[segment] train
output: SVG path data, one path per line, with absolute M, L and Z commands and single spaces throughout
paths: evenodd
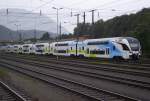
M 69 41 L 64 41 L 47 43 L 43 43 L 27 44 L 9 45 L 8 44 L 5 48 L 5 51 L 11 53 L 32 54 L 43 55 L 48 55 L 67 56 L 74 56 L 83 57 L 94 58 L 98 58 L 117 59 L 126 59 L 124 60 L 131 59 L 139 59 L 139 58 L 141 55 L 141 45 L 138 39 L 131 37 L 114 37 L 112 38 L 108 38 L 92 39 L 88 39 L 80 41 L 75 40 Z

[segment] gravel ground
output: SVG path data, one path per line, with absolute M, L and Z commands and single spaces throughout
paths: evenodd
M 37 80 L 21 74 L 10 70 L 6 69 L 7 70 L 9 75 L 11 78 L 11 82 L 15 84 L 20 88 L 24 89 L 28 94 L 32 96 L 33 100 L 34 101 L 90 101 L 84 97 L 70 92 L 61 88 L 57 87 L 53 85 L 50 85 L 48 84 Z
M 113 92 L 120 93 L 126 95 L 128 95 L 132 97 L 142 99 L 146 101 L 150 101 L 150 91 L 146 89 L 140 89 L 135 87 L 127 86 L 129 85 L 124 85 L 112 82 L 105 80 L 100 80 L 92 78 L 79 75 L 77 75 L 73 73 L 62 72 L 55 70 L 51 70 L 42 68 L 38 68 L 38 67 L 25 64 L 18 63 L 18 65 L 27 67 L 33 69 L 31 68 L 35 69 L 36 68 L 38 70 L 43 71 L 41 72 L 46 73 L 56 75 L 60 77 L 63 77 L 69 80 L 71 79 L 72 80 L 77 81 L 82 83 L 86 83 L 87 84 L 92 85 L 99 88 L 105 88 L 103 89 L 111 91 Z M 139 92 L 141 93 L 136 93 Z M 69 101 L 71 101 L 70 99 Z

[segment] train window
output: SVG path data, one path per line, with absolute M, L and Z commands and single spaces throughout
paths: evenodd
M 63 43 L 61 44 L 55 44 L 55 46 L 68 46 L 68 43 Z
M 102 51 L 98 51 L 98 54 L 105 54 L 105 51 L 103 49 Z
M 36 47 L 44 47 L 44 45 L 36 45 Z
M 82 47 L 82 50 L 84 50 L 84 47 Z
M 106 45 L 110 43 L 107 41 L 96 41 L 94 42 L 89 42 L 88 45 Z
M 106 48 L 106 54 L 109 54 L 109 48 Z
M 18 48 L 18 46 L 14 46 L 14 48 Z
M 66 53 L 66 50 L 58 50 L 58 53 Z
M 128 46 L 125 44 L 121 44 L 123 48 L 123 50 L 129 50 Z
M 79 47 L 79 52 L 81 52 L 81 47 Z
M 109 53 L 109 47 L 108 49 L 108 55 Z
M 90 50 L 90 54 L 99 54 L 104 55 L 105 54 L 105 50 L 92 50 L 91 52 Z
M 89 48 L 87 48 L 87 54 L 89 54 Z
M 36 52 L 38 52 L 42 53 L 44 51 L 42 50 L 36 50 Z
M 113 50 L 117 49 L 115 48 L 117 47 L 113 46 Z
M 54 52 L 57 53 L 57 51 L 58 50 L 54 49 Z
M 23 48 L 28 48 L 30 46 L 26 45 L 28 46 L 23 46 Z

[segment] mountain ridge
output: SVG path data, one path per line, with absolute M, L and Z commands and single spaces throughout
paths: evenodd
M 35 30 L 18 30 L 18 32 L 16 31 L 14 31 L 2 25 L 0 25 L 0 41 L 15 41 L 19 40 L 19 34 L 21 34 L 23 40 L 24 39 L 28 39 L 33 38 L 35 34 Z M 41 38 L 44 33 L 48 31 L 46 31 L 36 30 L 36 37 L 37 39 Z M 56 34 L 51 32 L 47 32 L 49 33 L 51 37 L 56 37 Z
M 0 25 L 6 26 L 8 28 L 12 30 L 17 30 L 17 25 L 19 30 L 31 30 L 33 29 L 45 31 L 55 33 L 57 32 L 57 26 L 56 22 L 46 15 L 38 13 L 32 12 L 33 11 L 28 11 L 24 9 L 10 8 L 7 9 L 9 10 L 5 9 L 0 9 Z M 64 33 L 68 32 L 63 26 L 62 29 L 62 33 Z

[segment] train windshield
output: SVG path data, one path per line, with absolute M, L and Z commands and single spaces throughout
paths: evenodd
M 14 46 L 14 48 L 18 48 L 18 46 Z
M 28 48 L 30 46 L 26 45 L 24 46 L 22 47 L 24 48 Z
M 42 52 L 42 51 L 44 47 L 44 45 L 36 45 L 37 49 L 38 50 L 40 50 L 36 52 Z
M 36 45 L 36 47 L 41 48 L 39 47 L 44 47 L 44 45 Z
M 128 41 L 132 51 L 139 51 L 140 47 L 140 43 L 137 39 L 133 38 L 127 38 Z

